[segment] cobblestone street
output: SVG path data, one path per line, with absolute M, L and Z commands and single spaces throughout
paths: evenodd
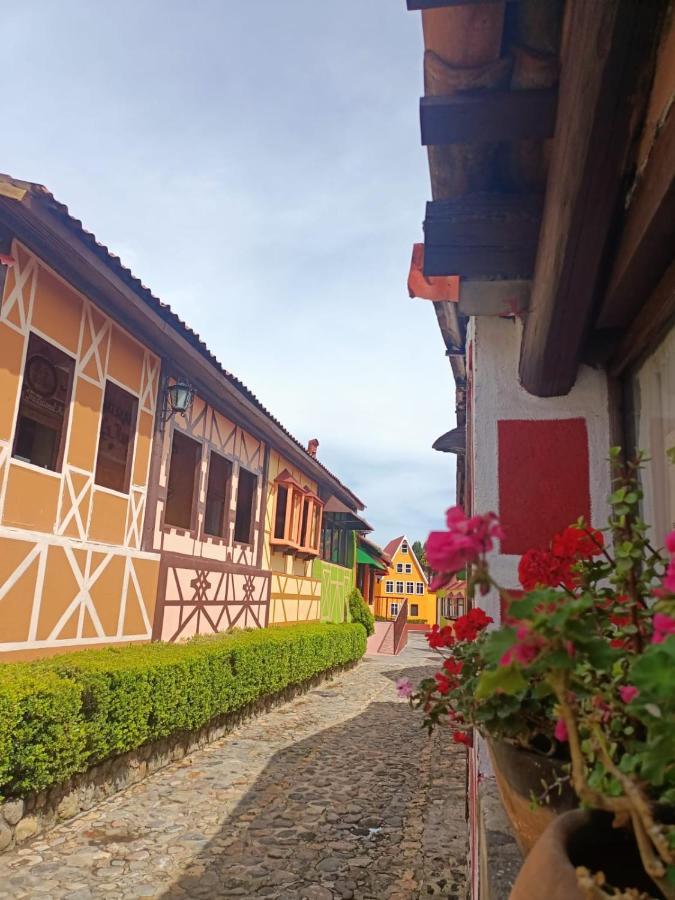
M 242 726 L 223 739 L 165 769 L 24 848 L 1 857 L 0 898 L 171 898 L 274 898 L 406 900 L 431 896 L 460 899 L 465 897 L 465 749 L 448 744 L 448 734 L 427 739 L 417 716 L 395 695 L 394 680 L 404 673 L 416 681 L 434 661 L 421 635 L 412 635 L 408 649 L 398 657 L 368 657 L 351 671 Z

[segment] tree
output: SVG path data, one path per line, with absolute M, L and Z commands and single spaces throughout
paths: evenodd
M 417 540 L 412 543 L 412 549 L 416 557 L 423 569 L 427 578 L 432 573 L 427 560 L 424 546 L 421 541 Z

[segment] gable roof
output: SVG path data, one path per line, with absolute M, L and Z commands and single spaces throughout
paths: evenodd
M 365 509 L 365 504 L 324 465 L 272 415 L 249 388 L 235 376 L 225 369 L 200 336 L 191 328 L 164 302 L 154 295 L 109 248 L 97 240 L 94 234 L 85 229 L 81 221 L 72 216 L 67 206 L 57 200 L 45 186 L 37 183 L 25 181 L 0 173 L 0 212 L 10 213 L 12 225 L 18 228 L 32 220 L 32 224 L 38 228 L 42 238 L 49 227 L 51 218 L 55 217 L 68 234 L 86 248 L 140 299 L 147 312 L 155 314 L 204 358 L 223 379 L 237 391 L 244 403 L 250 404 L 266 418 L 276 432 L 290 441 L 302 454 L 303 463 L 316 479 L 327 480 L 358 509 Z M 62 246 L 64 235 L 58 235 Z
M 422 566 L 413 549 L 412 543 L 407 538 L 404 534 L 387 543 L 384 549 L 385 554 L 392 559 L 399 549 L 403 541 L 407 542 L 409 554 L 414 558 L 419 572 L 427 585 L 428 585 L 428 579 Z

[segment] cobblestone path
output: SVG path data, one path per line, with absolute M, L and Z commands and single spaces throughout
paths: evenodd
M 420 636 L 416 635 L 400 657 L 368 657 L 353 670 L 243 725 L 223 739 L 157 773 L 20 850 L 0 855 L 0 898 L 64 898 L 82 900 L 93 898 L 272 898 L 318 900 L 411 900 L 424 897 L 465 898 L 465 757 L 462 747 L 448 746 L 447 735 L 428 738 L 405 702 L 396 698 L 393 681 L 403 673 L 416 680 L 434 663 Z

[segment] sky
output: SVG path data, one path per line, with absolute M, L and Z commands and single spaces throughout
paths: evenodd
M 375 541 L 382 544 L 400 534 L 424 539 L 454 500 L 454 455 L 432 451 L 432 440 L 455 425 L 453 381 L 431 302 L 408 299 L 406 283 L 412 243 L 421 240 L 425 202 L 430 194 L 425 152 L 420 145 L 417 107 L 422 88 L 422 42 L 420 14 L 406 12 L 404 0 L 192 0 L 188 3 L 171 0 L 25 0 L 3 10 L 3 79 L 3 133 L 0 172 L 44 184 L 148 286 L 204 338 L 212 351 L 301 442 L 319 438 L 319 459 L 365 502 Z

